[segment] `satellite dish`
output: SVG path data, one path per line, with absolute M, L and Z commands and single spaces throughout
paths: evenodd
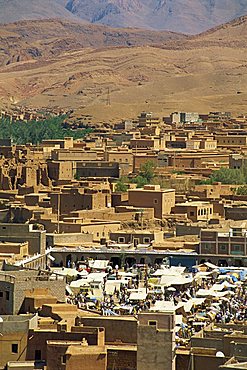
M 225 356 L 223 352 L 219 351 L 216 353 L 216 357 L 219 358 L 224 358 Z

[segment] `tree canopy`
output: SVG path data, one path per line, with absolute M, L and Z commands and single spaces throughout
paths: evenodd
M 140 176 L 146 179 L 147 183 L 150 183 L 153 178 L 154 178 L 155 174 L 154 175 L 155 169 L 156 167 L 154 162 L 152 161 L 148 161 L 141 165 L 140 168 Z
M 245 177 L 244 172 L 240 169 L 220 168 L 219 170 L 215 171 L 211 174 L 209 179 L 202 182 L 202 183 L 207 184 L 211 184 L 216 182 L 220 182 L 224 184 L 238 184 L 240 185 L 245 184 L 247 179 Z
M 243 185 L 245 186 L 242 186 L 236 189 L 236 190 L 235 194 L 238 195 L 247 195 L 247 185 Z
M 14 140 L 12 141 L 17 144 L 24 144 L 28 143 L 37 144 L 43 140 L 54 139 L 62 139 L 65 137 L 72 137 L 76 139 L 84 137 L 92 129 L 81 129 L 73 130 L 69 128 L 64 128 L 63 123 L 66 116 L 57 116 L 46 119 L 42 121 L 31 121 L 27 122 L 19 121 L 15 121 L 11 122 L 10 120 L 4 118 L 0 119 L 0 139 L 6 139 L 10 138 Z

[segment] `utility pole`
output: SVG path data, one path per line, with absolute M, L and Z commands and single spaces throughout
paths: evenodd
M 143 216 L 144 210 L 142 209 L 140 210 L 141 220 L 141 230 L 143 230 Z
M 108 86 L 107 93 L 107 100 L 106 104 L 107 106 L 111 106 L 110 92 L 110 88 Z
M 57 232 L 59 235 L 60 231 L 60 209 L 61 195 L 59 191 L 57 201 Z
M 146 295 L 148 292 L 148 266 L 149 265 L 145 264 L 145 276 L 144 277 L 145 281 Z

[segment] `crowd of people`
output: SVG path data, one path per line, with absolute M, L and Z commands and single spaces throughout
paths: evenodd
M 157 269 L 164 268 L 165 274 L 167 267 L 161 266 L 134 266 L 131 268 L 127 265 L 121 272 L 118 266 L 113 267 L 109 265 L 106 270 L 106 274 L 101 285 L 102 294 L 101 298 L 94 296 L 92 290 L 81 291 L 77 294 L 68 296 L 68 303 L 76 304 L 81 309 L 91 310 L 102 315 L 136 315 L 141 312 L 147 312 L 154 309 L 159 301 L 166 305 L 168 301 L 174 308 L 175 312 L 182 314 L 183 320 L 178 326 L 176 333 L 176 338 L 179 343 L 183 343 L 188 340 L 193 334 L 204 326 L 211 322 L 221 323 L 240 322 L 247 322 L 247 281 L 238 279 L 232 282 L 230 273 L 224 276 L 220 275 L 220 271 L 214 271 L 214 273 L 202 276 L 196 271 L 190 274 L 192 281 L 190 284 L 179 285 L 157 286 L 152 281 L 153 275 Z M 107 289 L 107 285 L 109 280 L 122 283 L 116 285 L 113 292 L 109 293 Z M 220 294 L 214 291 L 214 287 L 223 285 L 227 281 L 228 283 L 224 287 Z M 140 298 L 132 299 L 132 291 L 141 292 Z M 182 306 L 188 302 L 192 302 L 190 309 L 186 311 Z M 128 278 L 124 282 L 122 278 L 122 272 L 126 273 Z M 199 301 L 198 297 L 202 297 L 199 293 L 203 292 L 203 298 Z

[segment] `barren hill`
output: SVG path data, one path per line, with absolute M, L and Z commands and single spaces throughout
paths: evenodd
M 86 47 L 100 48 L 111 46 L 129 46 L 152 45 L 162 45 L 171 40 L 186 39 L 185 35 L 165 31 L 159 32 L 135 29 L 115 29 L 101 25 L 94 25 L 63 20 L 52 20 L 28 21 L 24 21 L 0 26 L 0 41 L 1 45 L 0 52 L 0 66 L 7 64 L 35 59 L 36 60 L 44 60 L 55 57 L 64 52 L 68 51 L 77 50 Z
M 15 62 L 3 66 L 0 70 L 0 99 L 11 100 L 19 104 L 37 107 L 56 107 L 73 108 L 77 110 L 77 115 L 92 115 L 94 122 L 105 122 L 134 117 L 142 110 L 153 111 L 163 115 L 175 110 L 183 110 L 205 112 L 212 110 L 223 110 L 246 113 L 247 91 L 247 71 L 246 32 L 247 17 L 243 17 L 228 24 L 197 36 L 182 39 L 176 35 L 172 41 L 165 40 L 158 46 L 150 46 L 142 45 L 130 47 L 127 43 L 123 42 L 123 46 L 111 46 L 95 49 L 93 45 L 82 48 L 65 47 L 57 52 L 55 47 L 63 38 L 52 40 L 52 30 L 49 31 L 51 38 L 47 40 L 47 53 L 42 57 L 31 56 L 31 60 Z M 7 35 L 2 35 L 2 40 L 11 39 L 11 31 L 18 35 L 17 28 L 23 31 L 25 28 L 22 24 L 3 28 Z M 33 23 L 33 28 L 40 36 L 28 36 L 29 43 L 40 48 L 41 33 L 38 24 Z M 134 35 L 129 31 L 127 39 L 131 37 L 138 40 L 138 34 L 141 40 L 142 31 L 134 30 Z M 111 45 L 104 40 L 106 29 L 102 29 L 103 33 L 99 45 Z M 111 106 L 107 105 L 108 88 L 110 92 Z M 161 35 L 157 33 L 155 40 L 159 39 Z M 114 30 L 114 32 L 128 32 L 121 30 Z M 86 31 L 93 33 L 93 28 Z M 239 43 L 233 41 L 237 39 Z M 112 38 L 112 29 L 110 33 Z

